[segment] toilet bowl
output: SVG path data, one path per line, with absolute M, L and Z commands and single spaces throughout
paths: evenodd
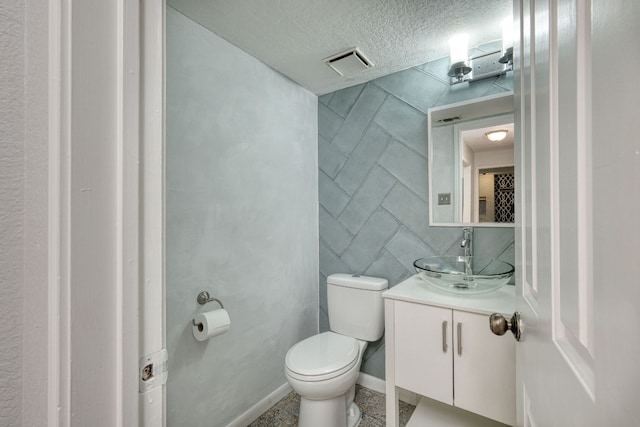
M 389 286 L 386 279 L 344 274 L 332 274 L 327 279 L 327 297 L 330 331 L 321 333 L 299 342 L 289 349 L 285 358 L 285 375 L 292 388 L 301 396 L 298 427 L 354 427 L 358 425 L 361 417 L 360 410 L 354 402 L 356 380 L 358 376 L 363 355 L 368 343 L 380 339 L 384 330 L 384 308 L 381 294 Z
M 301 397 L 298 427 L 355 427 L 360 420 L 360 410 L 354 402 L 355 384 L 358 376 L 362 358 L 367 342 L 361 341 L 332 332 L 327 332 L 310 337 L 296 344 L 288 351 L 285 361 L 285 375 L 290 385 Z

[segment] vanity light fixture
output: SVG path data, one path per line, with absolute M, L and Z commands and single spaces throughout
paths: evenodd
M 450 67 L 448 73 L 451 85 L 466 82 L 471 82 L 479 80 L 502 75 L 513 70 L 513 21 L 511 17 L 508 17 L 503 20 L 502 25 L 503 38 L 502 39 L 502 49 L 480 54 L 473 57 L 469 57 L 468 50 L 468 36 L 465 34 L 460 34 L 453 37 L 450 41 Z
M 503 140 L 506 136 L 508 133 L 508 131 L 503 129 L 499 129 L 501 130 L 496 130 L 490 131 L 485 133 L 485 135 L 490 141 L 495 142 L 499 142 Z

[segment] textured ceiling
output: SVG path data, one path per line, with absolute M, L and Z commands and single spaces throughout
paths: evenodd
M 511 0 L 259 0 L 169 0 L 167 4 L 316 94 L 320 95 L 360 83 L 448 55 L 448 41 L 455 33 L 466 32 L 469 36 L 469 47 L 501 38 L 501 21 L 512 12 Z M 355 76 L 343 77 L 337 74 L 324 63 L 322 59 L 353 47 L 358 47 L 375 66 Z

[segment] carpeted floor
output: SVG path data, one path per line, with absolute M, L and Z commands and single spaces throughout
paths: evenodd
M 297 426 L 299 403 L 299 397 L 296 393 L 291 392 L 256 420 L 248 427 L 266 427 Z M 360 386 L 356 384 L 356 390 L 355 401 L 362 413 L 362 419 L 359 427 L 385 427 L 385 395 Z M 400 426 L 405 426 L 416 407 L 400 401 Z

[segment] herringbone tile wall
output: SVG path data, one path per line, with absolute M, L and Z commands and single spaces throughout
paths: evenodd
M 448 58 L 443 58 L 410 69 L 319 97 L 319 127 L 320 277 L 320 330 L 328 331 L 326 288 L 326 277 L 333 273 L 354 273 L 387 278 L 392 286 L 414 274 L 413 261 L 421 257 L 460 253 L 461 227 L 430 227 L 428 217 L 427 122 L 426 113 L 429 108 L 511 90 L 513 85 L 511 75 L 484 80 L 467 85 L 449 86 L 447 78 Z M 514 263 L 514 233 L 512 228 L 475 228 L 473 251 Z M 384 379 L 384 344 L 384 339 L 370 345 L 364 357 L 362 372 Z M 496 50 L 497 43 L 479 46 L 480 51 Z

